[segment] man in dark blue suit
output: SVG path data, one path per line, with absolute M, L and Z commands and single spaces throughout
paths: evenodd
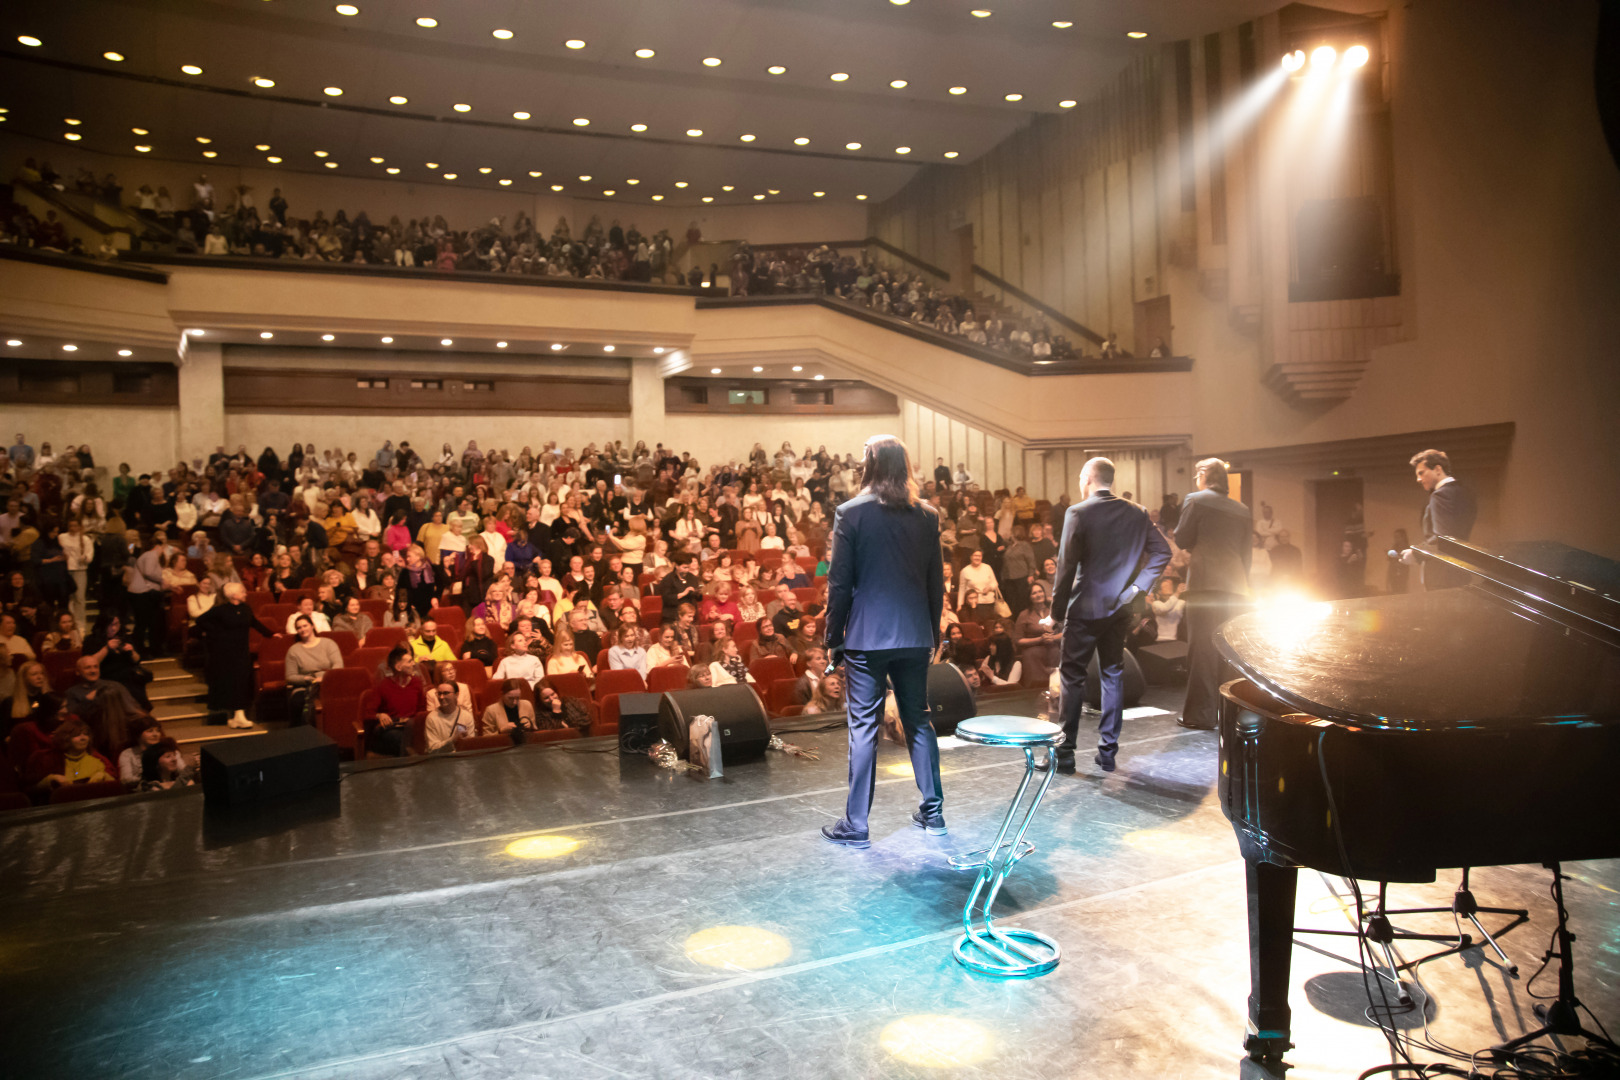
M 844 818 L 821 830 L 828 842 L 859 848 L 870 847 L 868 819 L 875 789 L 875 761 L 888 685 L 892 683 L 922 802 L 912 822 L 932 835 L 945 833 L 937 739 L 927 712 L 927 671 L 939 638 L 944 592 L 940 523 L 935 509 L 917 499 L 906 448 L 894 436 L 880 435 L 868 440 L 865 448 L 862 493 L 838 507 L 832 530 L 825 629 L 830 669 L 843 662 L 850 749 L 849 790 Z
M 1060 671 L 1061 690 L 1060 721 L 1064 735 L 1056 754 L 1059 772 L 1072 772 L 1089 662 L 1094 651 L 1099 658 L 1102 714 L 1095 763 L 1105 771 L 1114 771 L 1123 710 L 1123 657 L 1129 621 L 1127 607 L 1138 594 L 1148 592 L 1170 559 L 1169 546 L 1143 509 L 1111 493 L 1116 468 L 1108 458 L 1089 459 L 1080 473 L 1081 500 L 1065 512 L 1052 599 L 1052 618 L 1063 620 Z
M 1430 448 L 1415 455 L 1410 460 L 1417 482 L 1431 495 L 1421 517 L 1422 547 L 1432 550 L 1434 541 L 1439 535 L 1467 541 L 1477 518 L 1477 504 L 1473 493 L 1452 475 L 1449 455 Z M 1423 585 L 1429 590 L 1464 585 L 1469 578 L 1465 573 L 1435 560 L 1424 560 L 1422 568 Z M 1400 553 L 1403 562 L 1411 563 L 1417 559 L 1410 548 Z

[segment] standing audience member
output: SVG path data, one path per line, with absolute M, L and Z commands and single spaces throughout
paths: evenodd
M 1189 674 L 1187 694 L 1179 724 L 1194 729 L 1213 729 L 1217 726 L 1219 703 L 1219 658 L 1212 635 L 1222 623 L 1248 609 L 1248 573 L 1253 547 L 1254 528 L 1251 511 L 1243 503 L 1230 498 L 1226 463 L 1213 457 L 1199 461 L 1195 467 L 1196 490 L 1185 498 L 1175 532 L 1175 543 L 1191 555 L 1187 576 L 1186 617 L 1189 648 Z

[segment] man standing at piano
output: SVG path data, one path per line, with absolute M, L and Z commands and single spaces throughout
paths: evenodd
M 1468 540 L 1477 517 L 1477 505 L 1473 492 L 1453 477 L 1448 454 L 1429 448 L 1413 456 L 1408 464 L 1415 470 L 1416 481 L 1430 494 L 1421 519 L 1423 549 L 1432 550 L 1436 537 L 1445 536 L 1464 541 Z M 1422 569 L 1423 586 L 1429 590 L 1460 586 L 1467 578 L 1446 565 L 1424 559 Z M 1411 547 L 1400 552 L 1401 561 L 1409 565 L 1418 560 Z
M 1108 458 L 1098 457 L 1088 460 L 1079 475 L 1080 501 L 1065 510 L 1052 597 L 1052 620 L 1062 620 L 1060 723 L 1064 736 L 1055 753 L 1058 772 L 1072 773 L 1088 668 L 1093 653 L 1097 654 L 1101 684 L 1101 713 L 1096 764 L 1106 772 L 1113 772 L 1123 711 L 1125 641 L 1130 622 L 1129 607 L 1135 597 L 1150 590 L 1172 555 L 1167 541 L 1154 525 L 1145 510 L 1111 493 L 1116 468 Z
M 1218 720 L 1220 659 L 1212 637 L 1221 624 L 1249 608 L 1248 574 L 1252 557 L 1254 529 L 1252 512 L 1245 504 L 1229 497 L 1228 466 L 1219 458 L 1206 458 L 1195 465 L 1196 491 L 1186 496 L 1175 533 L 1176 544 L 1190 553 L 1185 601 L 1189 649 L 1187 694 L 1178 724 L 1191 729 L 1215 729 Z

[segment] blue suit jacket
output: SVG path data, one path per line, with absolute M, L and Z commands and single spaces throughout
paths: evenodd
M 907 507 L 887 507 L 871 494 L 862 494 L 840 505 L 835 515 L 831 541 L 825 633 L 828 647 L 860 651 L 936 646 L 944 597 L 943 566 L 939 519 L 932 507 L 920 502 Z
M 1170 560 L 1170 547 L 1143 509 L 1105 490 L 1080 503 L 1070 506 L 1065 513 L 1052 598 L 1053 617 L 1062 620 L 1096 620 L 1112 616 L 1123 606 L 1122 595 L 1132 586 L 1146 593 Z

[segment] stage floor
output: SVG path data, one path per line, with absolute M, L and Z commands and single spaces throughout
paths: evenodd
M 1063 963 L 1036 981 L 998 981 L 967 972 L 950 955 L 972 876 L 950 871 L 944 857 L 989 843 L 1019 776 L 1020 753 L 960 744 L 942 752 L 949 836 L 929 838 L 908 822 L 917 797 L 902 750 L 883 748 L 870 851 L 826 845 L 817 829 L 841 815 L 848 754 L 843 729 L 785 737 L 821 749 L 819 762 L 776 754 L 708 781 L 587 745 L 541 747 L 346 774 L 337 807 L 320 802 L 284 819 L 212 824 L 198 796 L 158 797 L 0 825 L 0 1070 L 15 1077 L 479 1080 L 526 1077 L 1231 1077 L 1239 1074 L 1248 981 L 1243 865 L 1215 798 L 1216 736 L 1182 729 L 1166 714 L 1127 719 L 1117 773 L 1058 776 L 1030 834 L 1038 847 L 1009 878 L 996 914 L 1057 938 Z M 1433 1037 L 1477 1050 L 1535 1026 L 1528 990 L 1555 991 L 1547 974 L 1527 989 L 1552 927 L 1547 872 L 1533 866 L 1479 870 L 1473 884 L 1482 904 L 1530 908 L 1533 921 L 1503 939 L 1524 974 L 1517 980 L 1475 950 L 1421 967 Z M 1294 949 L 1292 1078 L 1350 1078 L 1390 1057 L 1383 1036 L 1361 1017 L 1366 1002 L 1348 939 L 1314 938 Z M 1613 1031 L 1620 1018 L 1620 862 L 1569 865 L 1566 895 L 1578 941 L 1577 991 Z M 1301 873 L 1299 923 L 1345 929 L 1339 882 Z M 1455 874 L 1435 884 L 1392 889 L 1392 904 L 1449 904 Z M 1151 689 L 1145 705 L 1176 708 L 1178 692 Z M 531 856 L 509 854 L 511 843 L 533 837 Z M 1450 916 L 1409 927 L 1449 930 Z

